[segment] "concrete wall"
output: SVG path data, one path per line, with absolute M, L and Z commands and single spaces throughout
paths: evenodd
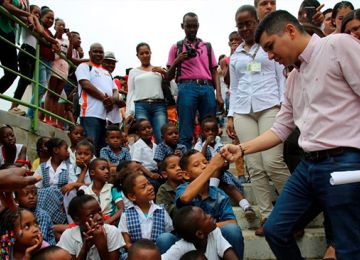
M 15 115 L 5 111 L 0 110 L 0 125 L 6 124 L 12 126 L 14 130 L 17 142 L 18 143 L 26 145 L 28 149 L 28 158 L 32 161 L 37 157 L 36 150 L 36 143 L 39 137 L 43 136 L 52 137 L 57 137 L 63 139 L 70 145 L 70 141 L 67 135 L 67 132 L 53 127 L 39 121 L 39 129 L 35 134 L 31 130 L 31 122 L 28 118 L 21 116 Z

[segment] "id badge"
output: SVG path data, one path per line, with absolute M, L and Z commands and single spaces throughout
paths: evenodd
M 261 72 L 261 63 L 257 62 L 252 62 L 248 64 L 247 65 L 247 71 L 252 72 Z

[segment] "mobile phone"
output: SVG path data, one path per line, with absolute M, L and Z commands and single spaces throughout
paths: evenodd
M 68 33 L 69 31 L 69 29 L 68 28 L 64 28 L 64 33 Z
M 305 6 L 304 8 L 308 22 L 311 23 L 312 23 L 312 19 L 313 17 L 316 13 L 316 8 L 313 6 Z

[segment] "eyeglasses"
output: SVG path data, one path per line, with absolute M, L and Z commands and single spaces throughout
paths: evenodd
M 238 23 L 237 22 L 236 27 L 240 30 L 247 28 L 250 28 L 255 27 L 253 26 L 257 23 L 254 21 L 247 21 L 242 23 Z

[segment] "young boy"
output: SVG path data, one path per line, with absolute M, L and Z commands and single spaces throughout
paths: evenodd
M 169 214 L 172 219 L 173 219 L 176 213 L 177 209 L 174 202 L 176 193 L 175 194 L 176 189 L 183 181 L 182 171 L 179 164 L 180 160 L 178 156 L 173 154 L 166 157 L 163 161 L 161 167 L 161 174 L 168 180 L 163 184 L 161 185 L 157 193 L 156 199 L 156 203 L 164 205 L 165 208 Z
M 241 192 L 242 188 L 240 181 L 235 178 L 231 173 L 222 169 L 215 174 L 214 174 L 210 180 L 210 186 L 215 186 L 217 187 L 220 183 L 220 188 L 224 190 L 233 200 L 237 202 L 240 207 L 244 210 L 246 219 L 251 222 L 256 218 L 256 214 L 251 207 L 249 202 L 246 200 Z M 219 128 L 215 117 L 210 116 L 205 118 L 201 123 L 201 140 L 200 137 L 193 149 L 200 151 L 205 157 L 209 161 L 217 154 L 218 154 L 223 145 L 219 136 L 218 137 Z
M 127 148 L 121 147 L 124 142 L 122 133 L 118 126 L 114 125 L 111 125 L 107 127 L 105 140 L 107 144 L 107 146 L 102 148 L 100 151 L 100 157 L 109 161 L 111 169 L 112 168 L 116 168 L 120 161 L 125 160 L 131 160 L 131 157 L 129 152 Z
M 169 155 L 174 154 L 180 157 L 185 153 L 187 149 L 185 145 L 179 144 L 179 133 L 176 125 L 171 123 L 170 123 L 161 127 L 161 132 L 163 140 L 156 148 L 155 150 L 154 159 L 158 164 L 159 168 L 160 167 L 160 163 L 164 160 L 165 157 Z
M 41 231 L 43 236 L 43 239 L 51 245 L 55 245 L 56 244 L 54 232 L 53 227 L 53 223 L 49 214 L 44 210 L 38 207 L 37 208 L 38 197 L 37 193 L 37 189 L 35 185 L 29 185 L 21 190 L 15 191 L 15 199 L 19 206 L 23 208 L 27 209 L 33 212 L 40 226 Z
M 213 173 L 219 170 L 223 167 L 224 161 L 220 154 L 214 156 L 208 164 L 208 162 L 202 153 L 195 150 L 190 150 L 180 159 L 180 166 L 184 172 L 183 177 L 187 182 L 178 186 L 176 190 L 176 206 L 179 208 L 189 205 L 201 207 L 205 212 L 210 215 L 216 220 L 216 224 L 220 229 L 223 235 L 226 239 L 233 247 L 239 259 L 242 259 L 244 246 L 242 234 L 240 227 L 238 225 L 230 203 L 229 198 L 223 191 L 218 188 L 213 186 L 209 186 L 209 180 Z
M 228 260 L 226 259 L 233 260 L 239 259 L 234 250 L 226 239 L 223 237 L 219 228 L 217 228 L 216 223 L 212 216 L 207 214 L 199 207 L 188 206 L 179 210 L 177 215 L 174 220 L 174 224 L 176 231 L 183 238 L 174 244 L 166 253 L 162 255 L 162 260 L 178 259 L 186 253 L 196 249 L 199 252 L 204 253 L 207 258 L 213 260 L 221 259 Z
M 123 202 L 120 198 L 113 202 L 111 190 L 113 185 L 108 183 L 110 177 L 110 173 L 109 164 L 106 160 L 101 158 L 97 158 L 92 161 L 89 166 L 89 170 L 92 183 L 88 187 L 84 189 L 85 194 L 89 195 L 95 198 L 99 202 L 106 224 L 112 224 L 119 220 L 121 213 L 118 209 L 123 209 Z
M 148 239 L 141 239 L 137 241 L 131 246 L 131 247 L 128 252 L 128 256 L 127 260 L 140 260 L 138 259 L 145 260 L 161 260 L 161 257 L 159 249 L 156 246 L 154 242 Z

